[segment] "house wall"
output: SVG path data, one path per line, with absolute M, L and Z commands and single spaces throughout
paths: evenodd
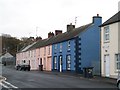
M 54 70 L 54 65 L 53 60 L 56 55 L 57 58 L 57 71 L 60 71 L 60 66 L 59 57 L 61 54 L 62 58 L 62 71 L 67 71 L 66 66 L 66 59 L 67 55 L 71 55 L 71 66 L 70 71 L 76 72 L 75 71 L 75 40 L 73 39 L 71 40 L 70 41 L 70 51 L 68 51 L 67 44 L 68 46 L 68 41 L 61 42 L 62 44 L 62 52 L 60 52 L 60 43 L 57 43 L 52 45 L 52 70 Z M 55 51 L 55 45 L 57 44 L 57 48 Z
M 16 65 L 20 64 L 21 65 L 25 64 L 29 64 L 28 59 L 27 52 L 20 52 L 22 53 L 17 53 L 16 56 Z M 26 61 L 27 62 L 23 63 L 24 59 Z
M 49 45 L 44 47 L 38 48 L 36 50 L 36 54 L 37 58 L 36 56 L 37 63 L 37 67 L 39 70 L 40 60 L 42 60 L 43 70 L 50 71 L 51 71 L 51 61 L 52 55 L 51 57 L 52 53 L 52 45 Z
M 118 27 L 117 25 L 118 29 L 118 53 L 120 53 L 120 22 L 118 22 Z
M 0 36 L 0 57 L 2 54 L 2 36 Z
M 80 48 L 78 49 L 79 51 L 79 60 L 77 61 L 81 62 L 81 69 L 83 70 L 84 67 L 93 67 L 93 74 L 96 75 L 100 75 L 100 70 L 101 72 L 100 67 L 100 29 L 99 24 L 100 26 L 102 22 L 102 18 L 98 17 L 98 18 L 96 17 L 94 18 L 93 19 L 94 22 L 92 26 L 85 31 L 79 35 L 79 40 L 78 38 L 79 42 L 79 46 Z M 81 50 L 80 49 L 81 47 Z
M 113 78 L 117 78 L 117 74 L 118 74 L 116 70 L 115 53 L 116 54 L 118 54 L 118 43 L 119 45 L 118 40 L 118 32 L 119 34 L 118 29 L 118 23 L 116 23 L 108 25 L 110 29 L 110 41 L 106 43 L 105 41 L 104 43 L 104 27 L 101 28 L 101 66 L 102 70 L 101 68 L 102 76 L 105 76 L 105 66 L 104 55 L 105 55 L 109 54 L 110 58 L 110 76 L 109 77 Z M 107 49 L 107 53 L 106 51 Z

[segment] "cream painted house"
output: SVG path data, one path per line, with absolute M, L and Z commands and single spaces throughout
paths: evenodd
M 100 26 L 101 28 L 101 75 L 104 77 L 117 78 L 118 72 L 119 70 L 120 72 L 120 10 L 118 13 L 113 16 L 105 22 Z

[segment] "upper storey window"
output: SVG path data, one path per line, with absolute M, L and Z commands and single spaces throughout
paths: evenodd
M 110 39 L 110 31 L 109 26 L 105 26 L 107 27 L 104 27 L 104 42 L 108 42 Z

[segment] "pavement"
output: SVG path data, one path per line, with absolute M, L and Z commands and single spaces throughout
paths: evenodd
M 63 76 L 67 76 L 76 77 L 80 77 L 80 78 L 94 81 L 103 82 L 116 85 L 117 81 L 117 79 L 104 77 L 98 76 L 93 76 L 93 78 L 86 78 L 81 74 L 71 73 L 63 72 L 65 73 L 58 72 L 54 72 L 42 71 L 38 71 L 41 72 L 48 74 L 51 74 Z

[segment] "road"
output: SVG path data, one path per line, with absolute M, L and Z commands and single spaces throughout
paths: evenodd
M 116 88 L 116 85 L 110 84 L 111 83 L 100 82 L 96 80 L 88 79 L 82 77 L 78 77 L 67 75 L 51 74 L 38 71 L 18 71 L 12 68 L 4 67 L 2 69 L 2 75 L 7 78 L 6 82 L 10 83 L 10 86 L 13 85 L 13 88 Z

